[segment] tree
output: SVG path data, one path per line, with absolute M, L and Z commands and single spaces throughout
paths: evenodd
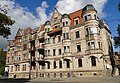
M 11 16 L 7 16 L 7 10 L 8 12 L 7 5 L 1 6 L 0 4 L 0 36 L 3 36 L 3 38 L 8 38 L 8 37 L 11 33 L 10 25 L 11 26 L 16 22 L 9 17 Z
M 6 62 L 5 63 L 6 59 L 6 52 L 2 49 L 0 47 L 0 75 L 4 75 L 5 64 Z
M 119 23 L 117 28 L 118 36 L 115 36 L 114 39 L 114 43 L 116 48 L 119 47 L 120 49 L 120 25 Z M 120 2 L 119 0 L 118 7 L 119 13 L 120 11 Z

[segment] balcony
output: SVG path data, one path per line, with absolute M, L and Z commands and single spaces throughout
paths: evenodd
M 86 52 L 86 55 L 93 54 L 102 54 L 103 53 L 102 49 L 92 49 L 84 51 Z
M 41 34 L 41 35 L 37 37 L 40 42 L 44 42 L 44 34 Z
M 38 35 L 29 35 L 29 40 L 30 42 L 35 40 L 37 36 Z
M 29 47 L 29 51 L 35 51 L 36 49 L 34 46 L 30 48 Z
M 37 56 L 36 60 L 39 61 L 43 61 L 44 60 L 44 56 L 40 54 L 41 55 Z
M 19 65 L 20 64 L 20 60 L 14 60 L 13 63 L 15 66 Z
M 54 29 L 48 32 L 47 35 L 51 37 L 57 35 L 61 34 L 62 33 L 62 29 L 60 28 L 54 28 Z
M 43 44 L 41 44 L 36 47 L 39 51 L 39 49 L 44 49 L 45 44 L 41 43 Z

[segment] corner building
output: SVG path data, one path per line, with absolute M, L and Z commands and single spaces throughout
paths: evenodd
M 10 51 L 9 49 L 8 52 L 6 63 L 9 67 L 9 75 L 10 79 L 14 74 L 18 78 L 27 78 L 31 76 L 31 78 L 44 77 L 75 77 L 104 76 L 110 76 L 112 72 L 112 65 L 111 61 L 113 54 L 112 44 L 111 39 L 111 33 L 108 26 L 104 20 L 99 20 L 98 15 L 97 17 L 97 12 L 93 6 L 93 5 L 89 4 L 84 7 L 84 8 L 69 14 L 60 14 L 58 10 L 55 8 L 53 12 L 52 16 L 50 20 L 45 22 L 43 25 L 35 29 L 29 29 L 28 33 L 26 33 L 26 36 L 24 35 L 26 31 L 21 31 L 21 52 L 15 55 L 9 55 Z M 19 63 L 17 59 L 17 68 L 20 71 L 15 71 L 16 65 L 16 64 L 10 63 L 9 59 L 13 59 L 10 61 L 14 61 L 16 55 L 19 55 L 20 58 Z M 13 43 L 13 44 L 16 44 L 12 47 L 8 46 L 8 49 L 15 48 L 17 44 Z M 17 36 L 17 34 L 15 38 L 19 38 Z M 14 50 L 13 49 L 11 52 L 13 51 L 14 54 Z M 19 29 L 18 32 L 20 31 Z M 25 42 L 26 39 L 26 44 Z

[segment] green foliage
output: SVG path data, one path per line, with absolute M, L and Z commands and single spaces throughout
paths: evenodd
M 6 54 L 3 49 L 0 49 L 0 74 L 3 75 L 4 74 L 5 64 L 6 58 Z
M 3 36 L 4 38 L 8 38 L 8 35 L 12 34 L 11 33 L 10 27 L 8 26 L 12 26 L 15 22 L 14 20 L 11 20 L 11 18 L 5 14 L 1 13 L 0 14 L 0 36 Z

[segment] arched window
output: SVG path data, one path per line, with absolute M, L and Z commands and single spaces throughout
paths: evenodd
M 96 57 L 92 56 L 91 57 L 91 64 L 92 66 L 96 66 Z
M 59 64 L 59 68 L 62 68 L 62 61 L 60 59 Z
M 78 59 L 78 67 L 82 67 L 82 59 Z
M 56 69 L 56 62 L 54 60 L 53 65 L 54 69 Z

